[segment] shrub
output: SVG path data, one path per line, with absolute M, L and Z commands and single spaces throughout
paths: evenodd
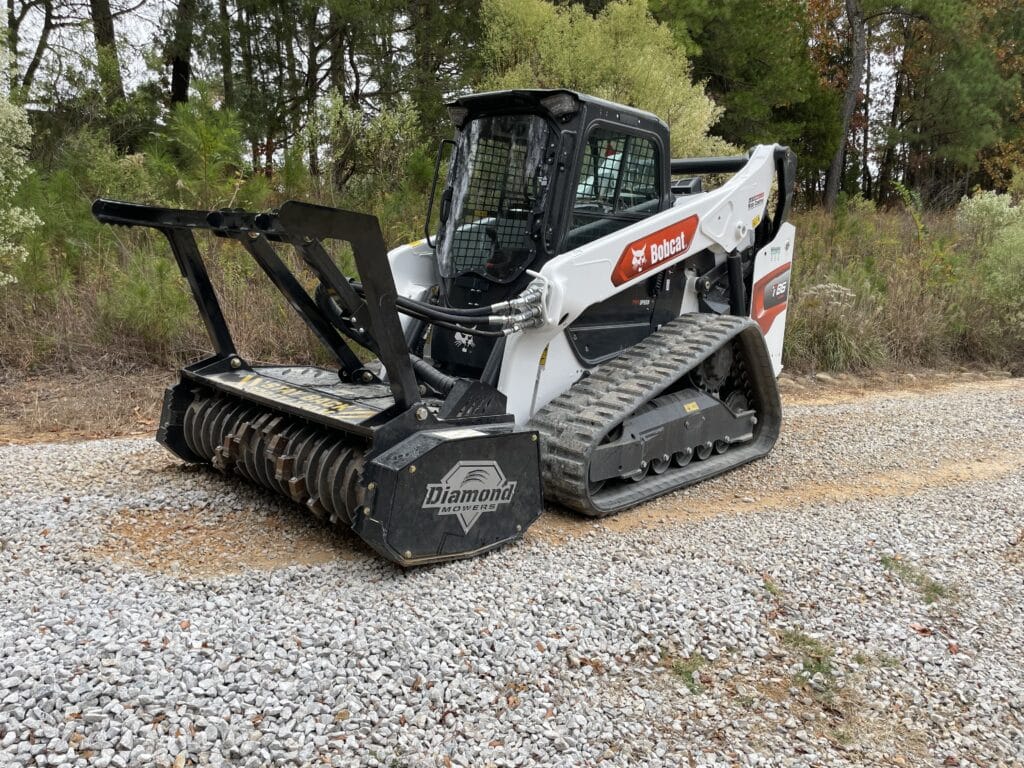
M 31 172 L 28 162 L 28 148 L 31 137 L 31 129 L 24 109 L 12 103 L 6 95 L 0 94 L 0 286 L 14 282 L 15 267 L 26 260 L 27 251 L 23 243 L 24 238 L 39 224 L 39 220 L 31 208 L 22 207 L 19 203 L 19 191 Z M 0 55 L 0 64 L 5 69 L 6 58 Z
M 1017 219 L 994 234 L 991 243 L 976 264 L 974 278 L 970 284 L 972 290 L 967 313 L 967 333 L 968 353 L 1015 366 L 1019 373 L 1024 373 L 1021 367 L 1024 360 L 1024 218 L 1018 215 Z
M 834 283 L 819 283 L 803 289 L 794 288 L 794 311 L 788 323 L 786 345 L 787 363 L 801 369 L 820 369 L 832 371 L 862 370 L 874 367 L 885 361 L 887 356 L 883 337 L 877 331 L 879 312 L 869 289 L 865 288 L 860 295 L 845 286 Z
M 146 148 L 146 162 L 161 183 L 161 196 L 164 202 L 183 207 L 210 208 L 263 204 L 259 194 L 251 194 L 255 190 L 268 191 L 266 183 L 257 178 L 247 179 L 243 173 L 242 150 L 243 140 L 240 122 L 234 113 L 215 104 L 205 89 L 200 88 L 197 94 L 186 103 L 176 105 L 164 130 L 157 134 Z
M 409 171 L 409 159 L 419 151 L 421 143 L 419 120 L 415 110 L 410 104 L 399 104 L 374 116 L 368 116 L 335 97 L 328 110 L 327 119 L 329 128 L 332 177 L 335 187 L 351 196 L 377 198 L 406 178 Z
M 98 330 L 107 344 L 116 345 L 149 362 L 164 362 L 175 358 L 180 351 L 182 339 L 195 310 L 178 271 L 169 254 L 159 257 L 147 251 L 133 251 L 124 269 L 113 269 L 109 286 L 97 296 L 100 321 Z
M 963 245 L 974 251 L 984 251 L 993 241 L 1000 230 L 1022 219 L 1021 209 L 1014 206 L 1011 196 L 990 191 L 980 191 L 969 197 L 963 198 L 956 208 L 956 222 L 961 234 Z

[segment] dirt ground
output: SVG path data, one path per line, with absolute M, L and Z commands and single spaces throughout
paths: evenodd
M 93 372 L 46 376 L 21 376 L 0 373 L 0 445 L 39 442 L 59 442 L 109 437 L 154 434 L 158 422 L 164 388 L 174 380 L 174 372 L 153 369 L 123 375 L 101 372 Z
M 175 380 L 175 372 L 168 370 L 150 369 L 128 374 L 115 374 L 99 371 L 49 376 L 23 376 L 0 372 L 0 445 L 42 442 L 59 442 L 154 434 L 158 423 L 163 390 Z M 785 401 L 794 404 L 823 405 L 850 402 L 870 394 L 898 391 L 909 395 L 973 381 L 989 381 L 1010 377 L 1006 371 L 933 371 L 923 370 L 909 373 L 880 372 L 864 376 L 845 374 L 781 374 L 780 385 Z

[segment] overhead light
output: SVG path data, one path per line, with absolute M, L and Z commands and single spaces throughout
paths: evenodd
M 461 129 L 462 128 L 468 115 L 469 110 L 466 107 L 458 105 L 451 105 L 448 109 L 450 117 L 456 129 Z
M 579 107 L 579 102 L 573 94 L 568 92 L 562 91 L 545 97 L 540 100 L 540 104 L 553 116 L 557 118 L 572 114 L 578 111 Z

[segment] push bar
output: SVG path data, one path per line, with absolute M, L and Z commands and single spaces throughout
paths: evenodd
M 339 362 L 341 379 L 357 383 L 377 381 L 377 377 L 366 368 L 345 341 L 337 325 L 322 310 L 282 260 L 271 242 L 284 242 L 293 246 L 322 283 L 341 296 L 345 304 L 355 304 L 353 315 L 370 332 L 358 341 L 371 343 L 388 375 L 388 382 L 398 407 L 404 411 L 418 404 L 421 399 L 408 348 L 396 310 L 397 293 L 378 219 L 373 216 L 292 201 L 284 203 L 279 211 L 258 214 L 232 209 L 213 211 L 180 210 L 102 199 L 96 199 L 91 210 L 97 220 L 113 225 L 150 227 L 159 231 L 168 239 L 180 270 L 187 281 L 217 356 L 228 358 L 238 354 L 193 234 L 195 230 L 206 230 L 219 237 L 237 240 L 257 263 L 304 322 Z M 360 300 L 322 246 L 323 239 L 339 239 L 350 243 L 366 297 Z

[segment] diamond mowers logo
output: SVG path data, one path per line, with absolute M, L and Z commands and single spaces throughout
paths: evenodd
M 510 502 L 516 490 L 517 482 L 507 480 L 496 461 L 458 461 L 439 483 L 428 483 L 422 509 L 436 509 L 438 515 L 457 515 L 465 533 L 469 532 L 483 512 L 493 512 L 502 504 Z

